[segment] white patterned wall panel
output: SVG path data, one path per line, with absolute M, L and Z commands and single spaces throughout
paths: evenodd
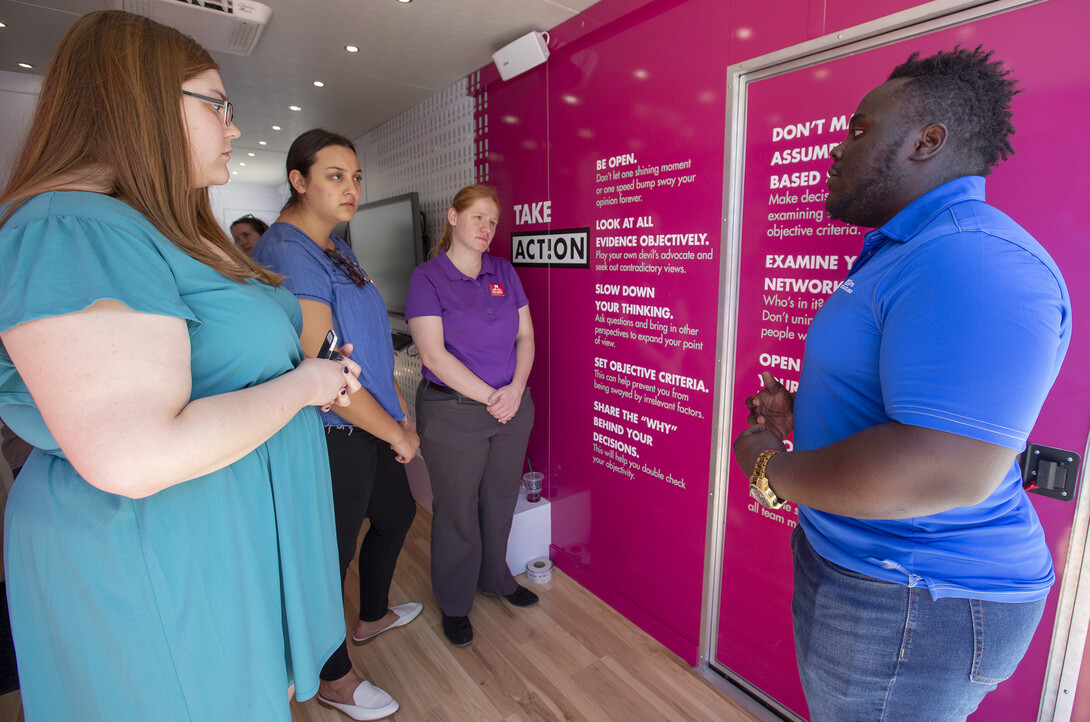
M 356 142 L 363 160 L 365 178 L 364 201 L 370 202 L 414 191 L 418 193 L 426 221 L 426 230 L 433 246 L 442 234 L 444 216 L 453 195 L 459 188 L 476 182 L 474 137 L 476 100 L 468 94 L 469 78 L 458 82 L 411 109 L 377 127 Z
M 464 79 L 371 131 L 355 142 L 363 164 L 364 176 L 363 202 L 372 202 L 414 191 L 418 193 L 431 246 L 435 245 L 441 236 L 447 209 L 455 192 L 462 187 L 477 182 L 477 154 L 481 151 L 474 142 L 480 99 L 470 96 L 470 84 L 479 89 L 478 73 L 471 78 Z M 411 413 L 415 417 L 415 395 L 422 367 L 415 345 L 411 345 L 395 355 L 395 377 Z M 390 317 L 392 331 L 406 333 L 409 329 L 402 319 Z
M 409 414 L 415 424 L 416 418 L 416 391 L 422 376 L 422 366 L 416 346 L 412 344 L 395 355 L 395 379 L 408 408 Z

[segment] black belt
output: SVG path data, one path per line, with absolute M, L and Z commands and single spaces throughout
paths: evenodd
M 457 397 L 462 395 L 454 389 L 450 387 L 432 382 L 425 377 L 423 381 L 424 385 L 424 388 L 430 388 L 440 393 L 447 395 Z
M 451 387 L 436 383 L 431 381 L 425 377 L 420 388 L 421 391 L 431 389 L 442 394 L 456 398 L 459 400 L 474 404 L 484 405 L 459 392 Z

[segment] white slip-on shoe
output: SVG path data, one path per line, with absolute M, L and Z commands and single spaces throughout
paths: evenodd
M 377 636 L 388 630 L 403 626 L 414 620 L 421 612 L 423 608 L 422 603 L 408 603 L 392 607 L 391 611 L 398 615 L 399 619 L 389 626 L 379 631 L 367 636 L 361 638 L 357 637 L 353 633 L 352 641 L 358 644 Z
M 362 721 L 367 720 L 378 720 L 389 716 L 399 709 L 399 704 L 388 693 L 366 681 L 362 681 L 353 692 L 353 704 L 338 703 L 324 698 L 319 694 L 318 699 L 320 703 L 338 710 L 354 720 Z

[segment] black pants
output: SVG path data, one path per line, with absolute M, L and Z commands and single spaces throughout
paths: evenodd
M 342 584 L 356 550 L 356 542 L 365 517 L 371 522 L 360 546 L 359 563 L 359 579 L 360 619 L 366 622 L 377 621 L 387 614 L 389 607 L 389 592 L 397 560 L 405 538 L 416 513 L 416 506 L 409 488 L 404 466 L 396 460 L 396 454 L 387 443 L 364 431 L 350 427 L 340 428 L 328 427 L 327 438 Z M 320 674 L 321 680 L 334 681 L 343 677 L 351 670 L 346 644 L 342 643 L 325 664 Z
M 0 631 L 0 695 L 19 689 L 16 655 L 14 647 L 7 605 L 5 582 L 0 581 Z M 22 466 L 12 469 L 13 477 L 17 477 Z

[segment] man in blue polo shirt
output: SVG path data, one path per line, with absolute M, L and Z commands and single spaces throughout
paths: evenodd
M 922 59 L 915 53 L 861 101 L 844 141 L 833 150 L 826 209 L 831 217 L 872 229 L 846 280 L 815 317 L 809 331 L 798 391 L 793 397 L 766 372 L 764 389 L 748 400 L 751 425 L 734 442 L 735 458 L 751 477 L 751 493 L 770 507 L 788 500 L 798 504 L 800 523 L 792 537 L 795 565 L 793 612 L 799 670 L 812 720 L 963 719 L 1019 664 L 1039 621 L 1055 574 L 1040 524 L 1024 490 L 1016 461 L 1064 358 L 1071 328 L 1071 305 L 1063 277 L 1044 249 L 1010 218 L 984 202 L 985 177 L 1011 153 L 1010 101 L 1016 84 L 989 51 L 958 49 Z M 794 452 L 784 454 L 783 438 L 794 430 Z

